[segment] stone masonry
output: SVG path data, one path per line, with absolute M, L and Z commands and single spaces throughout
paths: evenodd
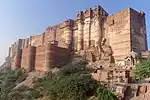
M 107 44 L 111 46 L 115 63 L 118 63 L 124 65 L 124 61 L 127 56 L 129 56 L 132 51 L 138 54 L 142 54 L 140 53 L 148 50 L 147 45 L 146 26 L 145 17 L 145 13 L 136 11 L 131 8 L 126 9 L 117 13 L 113 15 L 109 15 L 101 6 L 98 6 L 93 9 L 91 8 L 85 10 L 85 12 L 81 11 L 78 12 L 77 15 L 76 19 L 72 20 L 73 19 L 69 19 L 65 21 L 64 22 L 54 26 L 50 26 L 46 28 L 45 32 L 39 35 L 33 36 L 28 37 L 30 38 L 23 39 L 19 39 L 17 42 L 13 43 L 9 49 L 9 56 L 11 59 L 11 69 L 24 68 L 29 71 L 35 70 L 38 71 L 46 71 L 51 68 L 58 67 L 67 62 L 71 58 L 71 54 L 85 50 L 93 46 L 98 47 L 96 46 L 100 46 L 101 43 L 104 38 L 107 40 Z

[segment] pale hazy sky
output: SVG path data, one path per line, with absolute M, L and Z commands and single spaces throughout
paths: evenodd
M 54 25 L 58 23 L 62 22 L 67 19 L 72 18 L 74 19 L 78 10 L 85 10 L 86 8 L 93 7 L 96 5 L 100 5 L 110 14 L 112 14 L 124 9 L 127 8 L 131 7 L 137 10 L 141 10 L 145 12 L 146 13 L 147 29 L 147 33 L 148 33 L 150 32 L 150 4 L 149 6 L 150 2 L 149 0 L 0 0 L 0 64 L 2 63 L 7 54 L 8 50 L 8 48 L 12 42 L 16 41 L 19 38 L 23 38 L 32 35 L 39 34 L 43 32 L 47 26 Z M 150 49 L 150 35 L 148 34 L 148 41 L 149 47 Z

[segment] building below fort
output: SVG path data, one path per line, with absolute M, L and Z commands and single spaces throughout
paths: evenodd
M 133 65 L 135 62 L 132 58 L 147 58 L 148 53 L 149 55 L 147 44 L 147 36 L 146 31 L 145 12 L 138 12 L 131 8 L 126 9 L 110 16 L 101 6 L 97 6 L 93 9 L 89 8 L 84 11 L 78 11 L 77 15 L 75 20 L 69 19 L 57 25 L 47 27 L 44 32 L 40 34 L 35 36 L 31 36 L 25 39 L 19 39 L 17 42 L 13 43 L 9 49 L 9 56 L 11 59 L 11 69 L 23 68 L 29 71 L 35 70 L 38 71 L 46 71 L 50 69 L 55 67 L 59 67 L 64 64 L 68 62 L 74 55 L 78 55 L 94 62 L 98 60 L 103 59 L 109 61 L 110 63 L 114 62 L 117 64 L 125 65 L 131 62 Z

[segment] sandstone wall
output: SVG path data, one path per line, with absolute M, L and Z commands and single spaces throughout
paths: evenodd
M 106 21 L 104 27 L 105 25 L 105 34 L 107 35 L 105 35 L 109 41 L 109 43 L 112 48 L 114 54 L 113 54 L 115 58 L 116 61 L 124 60 L 124 59 L 128 54 L 129 56 L 130 50 L 131 52 L 130 41 L 131 41 L 130 36 L 130 9 L 125 9 L 127 10 L 124 10 L 114 15 L 108 17 Z
M 83 45 L 84 49 L 86 49 L 90 46 L 90 42 L 91 34 L 90 36 L 91 32 L 91 29 L 90 31 L 91 27 L 91 18 L 90 13 L 91 15 L 91 9 L 89 10 L 85 13 L 89 13 L 89 16 L 86 16 L 89 18 L 85 18 L 84 21 L 83 33 L 84 47 Z
M 64 34 L 64 27 L 60 25 L 59 26 L 58 28 L 57 26 L 56 37 L 56 41 L 60 41 L 58 43 L 59 48 L 60 47 L 66 48 L 66 43 L 65 38 L 66 34 Z
M 18 48 L 17 48 L 14 54 L 13 55 L 12 59 L 11 66 L 13 70 L 18 69 L 21 67 L 21 62 L 22 58 L 21 60 L 22 56 L 22 50 Z
M 22 59 L 20 59 L 22 65 L 21 66 L 26 68 L 29 63 L 27 65 L 27 62 L 29 62 L 28 58 L 30 58 L 28 53 L 30 46 L 32 46 L 36 48 L 35 59 L 35 66 L 38 66 L 37 69 L 38 70 L 44 68 L 45 64 L 46 57 L 46 48 L 49 43 L 50 42 L 56 45 L 57 45 L 57 49 L 55 48 L 56 55 L 61 57 L 65 57 L 57 54 L 64 54 L 70 52 L 77 52 L 81 50 L 85 50 L 90 48 L 92 46 L 100 46 L 101 42 L 102 42 L 102 38 L 106 38 L 107 42 L 112 48 L 113 54 L 115 61 L 120 63 L 124 63 L 124 59 L 129 55 L 131 51 L 138 52 L 147 50 L 146 28 L 145 21 L 145 15 L 130 8 L 119 12 L 113 15 L 109 16 L 108 17 L 108 13 L 100 6 L 98 6 L 93 9 L 90 8 L 85 10 L 86 11 L 81 11 L 77 13 L 77 19 L 73 20 L 69 19 L 61 23 L 54 26 L 50 26 L 46 28 L 45 32 L 39 35 L 34 36 L 30 36 L 29 38 L 24 39 L 20 39 L 12 45 L 9 49 L 9 56 L 12 57 L 12 63 L 15 68 L 15 66 L 14 62 L 18 61 L 17 60 L 17 57 L 20 58 L 22 54 Z M 54 57 L 56 63 L 62 63 L 60 59 Z M 18 49 L 19 48 L 22 53 L 21 55 L 16 53 Z M 21 64 L 16 64 L 19 68 Z M 64 56 L 67 57 L 68 55 Z
M 50 43 L 49 43 L 45 46 L 37 46 L 39 47 L 31 46 L 27 47 L 29 48 L 24 48 L 22 51 L 22 55 L 20 59 L 21 59 L 21 63 L 20 67 L 26 69 L 28 71 L 36 70 L 37 71 L 46 71 L 52 68 L 56 67 L 60 67 L 62 65 L 66 64 L 70 59 L 70 53 L 68 49 L 62 48 L 57 46 L 57 45 Z M 16 57 L 15 55 L 13 63 L 14 69 L 19 68 L 15 66 L 18 61 Z
M 24 48 L 22 51 L 21 62 L 21 66 L 19 67 L 26 69 L 27 71 L 31 71 L 35 69 L 34 66 L 35 68 L 35 59 L 36 47 L 32 46 L 27 47 L 29 48 Z
M 51 26 L 47 28 L 46 29 L 44 36 L 44 45 L 45 45 L 49 42 L 47 41 L 51 41 L 56 40 L 56 36 L 57 28 L 56 26 L 52 27 Z
M 106 19 L 108 15 L 108 13 L 100 6 L 99 6 L 92 9 L 90 8 L 85 11 L 86 12 L 80 11 L 77 15 L 77 22 L 78 30 L 78 34 L 77 39 L 78 37 L 78 43 L 77 45 L 78 49 L 77 49 L 78 51 L 84 49 L 84 50 L 94 45 L 95 46 L 100 46 L 100 43 L 102 39 L 104 36 L 104 32 L 103 30 L 104 26 L 104 22 Z
M 35 47 L 39 46 L 42 46 L 44 44 L 43 41 L 43 35 L 41 34 L 42 35 L 31 36 L 30 39 L 30 45 L 33 46 L 37 46 Z
M 70 60 L 70 54 L 68 50 L 64 48 L 59 47 L 53 44 L 48 44 L 45 46 L 37 47 L 36 49 L 35 64 L 35 70 L 40 71 L 46 71 L 52 68 L 56 67 L 60 67 L 60 66 L 65 64 L 66 63 Z
M 73 44 L 72 47 L 74 50 L 75 51 L 79 50 L 78 49 L 78 30 L 75 26 L 73 32 L 73 38 L 74 36 L 73 40 Z
M 40 46 L 36 48 L 35 62 L 35 70 L 40 71 L 45 71 L 46 70 L 45 65 L 45 46 Z
M 71 56 L 68 49 L 58 47 L 54 49 L 54 56 L 55 56 L 54 60 L 54 64 L 59 67 L 61 67 L 61 65 L 63 65 L 68 62 L 71 58 L 70 59 Z
M 21 68 L 23 68 L 27 69 L 28 67 L 27 63 L 28 57 L 28 48 L 24 48 L 22 51 L 22 57 L 21 64 Z

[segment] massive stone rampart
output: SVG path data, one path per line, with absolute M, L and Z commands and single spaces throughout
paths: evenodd
M 20 39 L 16 42 L 12 44 L 9 50 L 9 56 L 11 60 L 12 69 L 23 67 L 29 70 L 30 71 L 34 69 L 43 71 L 47 70 L 48 65 L 50 67 L 57 66 L 61 64 L 63 58 L 67 59 L 70 53 L 82 51 L 86 50 L 91 47 L 93 46 L 98 47 L 100 46 L 103 38 L 107 38 L 107 44 L 109 44 L 112 48 L 113 54 L 115 61 L 115 62 L 123 64 L 125 59 L 130 53 L 132 51 L 139 53 L 143 50 L 147 50 L 146 30 L 145 19 L 145 14 L 142 12 L 138 12 L 130 8 L 126 9 L 115 14 L 110 16 L 108 14 L 101 6 L 97 6 L 93 9 L 91 8 L 87 9 L 83 12 L 84 11 L 79 11 L 75 20 L 69 19 L 61 23 L 54 26 L 50 26 L 46 28 L 45 32 L 39 35 L 34 36 L 30 36 L 29 38 L 24 39 Z

